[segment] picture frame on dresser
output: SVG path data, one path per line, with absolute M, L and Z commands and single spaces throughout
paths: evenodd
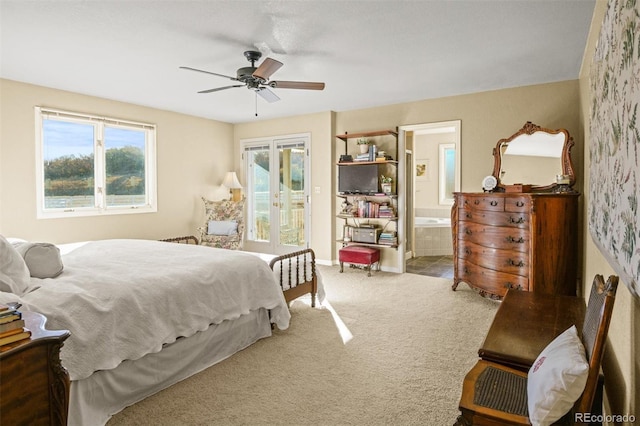
M 474 193 L 455 192 L 452 210 L 452 234 L 454 250 L 454 281 L 451 289 L 455 290 L 462 281 L 483 296 L 501 300 L 509 289 L 549 294 L 576 295 L 577 288 L 578 236 L 578 201 L 580 194 L 573 189 L 575 178 L 570 153 L 574 142 L 566 129 L 550 130 L 528 122 L 510 137 L 499 140 L 493 151 L 494 163 L 492 189 Z M 506 165 L 526 164 L 536 164 L 532 169 L 513 172 Z M 523 182 L 517 180 L 525 175 L 530 180 Z M 507 158 L 510 154 L 519 158 Z

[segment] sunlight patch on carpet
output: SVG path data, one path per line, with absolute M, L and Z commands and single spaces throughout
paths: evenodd
M 322 305 L 330 312 L 342 339 L 345 346 L 353 337 L 353 335 L 349 329 L 332 306 L 329 301 L 325 299 Z

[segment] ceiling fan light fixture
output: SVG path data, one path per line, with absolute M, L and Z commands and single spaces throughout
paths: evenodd
M 283 63 L 268 57 L 256 68 L 254 63 L 262 57 L 262 53 L 258 51 L 253 51 L 249 50 L 244 52 L 245 58 L 251 62 L 251 66 L 239 68 L 236 73 L 237 77 L 233 77 L 226 75 L 198 69 L 194 68 L 181 66 L 180 69 L 189 70 L 225 78 L 243 83 L 199 91 L 198 93 L 210 93 L 225 90 L 231 88 L 240 87 L 244 86 L 258 94 L 268 102 L 275 102 L 281 99 L 269 89 L 272 88 L 298 89 L 315 90 L 324 90 L 325 83 L 315 82 L 289 81 L 269 81 L 271 75 L 283 66 Z

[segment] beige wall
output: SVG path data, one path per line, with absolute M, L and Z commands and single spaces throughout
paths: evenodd
M 0 231 L 3 235 L 57 243 L 105 238 L 146 238 L 155 239 L 194 234 L 204 217 L 201 195 L 207 196 L 221 183 L 225 172 L 233 168 L 233 125 L 150 108 L 0 79 L 0 109 L 1 113 L 0 142 Z M 35 119 L 34 106 L 45 106 L 60 109 L 157 124 L 158 213 L 145 214 L 36 220 L 35 168 Z
M 640 358 L 638 354 L 640 347 L 640 300 L 632 295 L 624 283 L 619 283 L 612 321 L 610 325 L 608 344 L 605 354 L 603 369 L 605 374 L 606 413 L 619 415 L 632 414 L 638 419 L 640 415 Z M 589 79 L 590 66 L 596 43 L 607 7 L 607 1 L 597 0 L 596 6 L 579 82 L 581 99 L 580 105 L 581 123 L 586 142 L 589 138 L 589 108 L 591 97 Z M 593 242 L 589 234 L 588 227 L 584 225 L 583 230 L 584 249 L 583 264 L 583 276 L 592 278 L 596 274 L 602 274 L 605 278 L 615 273 Z M 584 150 L 584 164 L 587 171 L 590 164 L 588 144 Z M 584 195 L 584 216 L 587 212 L 588 194 Z M 589 176 L 585 173 L 583 187 L 588 188 Z M 590 280 L 584 279 L 585 290 L 592 284 Z

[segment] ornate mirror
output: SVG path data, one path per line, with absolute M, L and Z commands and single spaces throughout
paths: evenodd
M 494 167 L 493 176 L 497 181 L 495 191 L 504 191 L 510 187 L 521 185 L 528 187 L 534 192 L 557 191 L 561 189 L 569 190 L 575 183 L 575 176 L 571 159 L 570 152 L 574 142 L 566 129 L 551 130 L 543 128 L 528 121 L 521 129 L 509 138 L 499 140 L 493 151 L 494 159 Z

